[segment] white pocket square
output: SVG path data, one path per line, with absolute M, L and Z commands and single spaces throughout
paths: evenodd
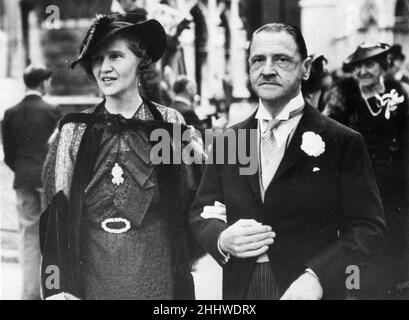
M 226 214 L 226 209 L 225 205 L 217 201 L 216 200 L 213 206 L 205 206 L 202 213 L 201 212 L 201 217 L 205 219 L 209 219 L 213 218 L 222 220 L 225 222 L 227 221 Z
M 321 171 L 321 169 L 317 167 L 314 167 L 313 170 L 313 172 L 317 172 Z

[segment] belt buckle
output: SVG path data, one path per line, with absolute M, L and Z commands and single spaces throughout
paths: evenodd
M 114 234 L 121 234 L 126 232 L 131 228 L 131 224 L 130 221 L 124 218 L 108 218 L 101 222 L 101 226 L 103 230 L 109 233 Z M 110 223 L 122 223 L 124 224 L 124 228 L 114 229 L 107 226 Z

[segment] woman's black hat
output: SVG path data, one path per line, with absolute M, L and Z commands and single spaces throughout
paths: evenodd
M 344 64 L 348 66 L 352 66 L 357 63 L 361 62 L 377 57 L 384 55 L 385 55 L 389 52 L 390 48 L 391 47 L 387 44 L 383 43 L 370 43 L 366 42 L 358 46 L 354 53 L 347 58 L 344 63 Z
M 132 18 L 132 14 L 116 14 L 112 15 L 105 15 L 97 16 L 89 30 L 80 47 L 80 53 L 74 62 L 70 66 L 71 71 L 77 64 L 82 62 L 98 49 L 108 40 L 119 33 L 125 33 L 132 35 L 141 40 L 146 44 L 148 52 L 153 62 L 157 61 L 161 58 L 165 51 L 167 46 L 166 33 L 163 27 L 158 21 L 153 19 L 144 21 L 138 17 L 134 19 Z

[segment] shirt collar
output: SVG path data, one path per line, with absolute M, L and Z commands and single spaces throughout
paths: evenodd
M 289 101 L 289 102 L 279 114 L 277 115 L 275 119 L 282 120 L 288 120 L 290 117 L 290 113 L 295 110 L 297 109 L 305 106 L 305 102 L 301 92 L 296 96 L 296 97 Z M 259 107 L 255 117 L 259 120 L 265 120 L 269 121 L 273 119 L 271 115 L 260 99 L 259 102 Z
M 192 104 L 190 100 L 181 96 L 177 96 L 173 99 L 176 101 L 182 102 L 183 103 L 189 106 L 193 105 Z
M 25 94 L 25 96 L 35 95 L 36 96 L 42 97 L 43 95 L 40 91 L 34 90 L 27 90 Z

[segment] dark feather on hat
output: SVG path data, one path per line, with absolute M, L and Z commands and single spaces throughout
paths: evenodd
M 117 15 L 98 15 L 89 29 L 80 47 L 80 52 L 75 61 L 71 64 L 69 69 L 73 70 L 77 64 L 81 64 L 87 71 L 87 67 L 90 61 L 89 57 L 104 43 L 118 33 L 126 33 L 147 46 L 147 50 L 153 62 L 158 61 L 161 57 L 166 49 L 166 33 L 161 24 L 156 19 L 146 20 L 139 15 L 131 14 Z
M 102 35 L 106 33 L 109 29 L 109 25 L 115 20 L 114 17 L 106 15 L 97 15 L 92 25 L 88 31 L 80 47 L 80 51 L 79 56 L 77 60 L 78 60 L 82 59 L 85 52 L 87 52 L 91 44 L 93 39 L 98 39 L 100 35 Z M 70 67 L 70 71 L 71 70 L 75 67 L 76 63 L 75 61 Z

